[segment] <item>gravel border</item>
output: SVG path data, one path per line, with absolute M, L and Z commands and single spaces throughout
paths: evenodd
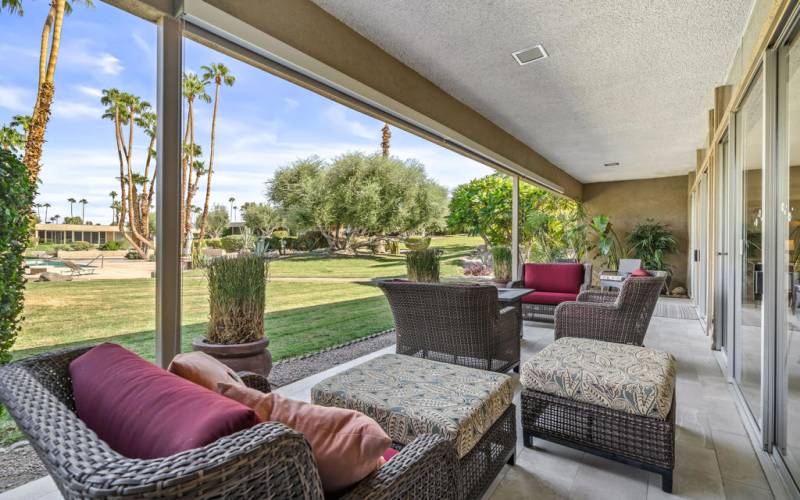
M 394 330 L 388 330 L 309 354 L 279 361 L 273 366 L 269 379 L 273 388 L 280 387 L 389 346 L 397 342 Z M 6 448 L 0 448 L 0 493 L 7 491 L 49 474 L 33 449 L 27 441 L 20 441 Z

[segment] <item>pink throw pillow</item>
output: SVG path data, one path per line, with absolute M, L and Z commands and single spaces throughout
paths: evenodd
M 630 276 L 637 277 L 648 277 L 652 275 L 647 271 L 642 269 L 637 269 L 632 272 L 631 272 Z
M 311 446 L 318 468 L 324 490 L 329 493 L 342 490 L 359 482 L 384 463 L 384 454 L 391 445 L 391 439 L 374 420 L 357 411 L 315 405 L 282 397 L 273 393 L 265 394 L 250 388 L 220 382 L 219 392 L 253 409 L 262 421 L 277 421 L 303 434 Z

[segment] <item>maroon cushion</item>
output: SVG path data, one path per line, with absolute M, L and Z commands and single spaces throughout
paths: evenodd
M 69 367 L 78 417 L 115 451 L 129 458 L 149 459 L 169 456 L 187 450 L 204 446 L 220 438 L 258 424 L 258 416 L 250 408 L 160 368 L 118 345 L 106 343 L 98 346 L 72 361 Z
M 399 453 L 398 451 L 392 448 L 389 448 L 383 453 L 382 458 L 387 462 L 393 458 L 393 457 Z
M 527 303 L 553 305 L 557 305 L 563 302 L 574 301 L 577 299 L 577 294 L 569 293 L 547 292 L 539 292 L 537 291 L 526 295 L 522 298 L 522 302 Z
M 584 276 L 584 268 L 582 264 L 578 263 L 555 263 L 551 264 L 524 264 L 524 287 L 544 292 L 571 293 L 578 293 L 582 284 Z
M 630 276 L 639 277 L 647 277 L 652 275 L 647 271 L 642 269 L 637 269 L 632 272 L 631 272 Z

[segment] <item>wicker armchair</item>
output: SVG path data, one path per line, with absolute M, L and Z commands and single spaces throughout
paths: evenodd
M 70 362 L 89 348 L 78 348 L 58 351 L 20 361 L 0 369 L 0 399 L 32 445 L 65 499 L 156 498 L 191 498 L 195 499 L 228 498 L 254 499 L 267 498 L 324 499 L 316 464 L 309 445 L 302 435 L 277 422 L 266 422 L 218 440 L 206 446 L 163 458 L 146 460 L 126 458 L 112 450 L 76 416 L 68 367 Z M 396 499 L 405 498 L 457 498 L 457 458 L 452 445 L 439 436 L 427 435 L 416 439 L 385 465 L 363 480 L 342 498 Z M 264 377 L 246 373 L 244 379 L 247 384 L 262 390 L 270 388 Z
M 555 338 L 568 337 L 579 337 L 627 344 L 642 345 L 655 306 L 666 279 L 666 271 L 651 271 L 652 276 L 626 279 L 619 292 L 586 291 L 580 293 L 576 302 L 566 302 L 559 305 L 555 312 Z
M 503 372 L 513 368 L 518 370 L 520 355 L 520 322 L 518 309 L 514 307 L 503 307 L 499 305 L 497 288 L 490 285 L 463 285 L 418 283 L 403 281 L 390 280 L 377 283 L 388 299 L 393 314 L 397 336 L 396 353 L 415 356 L 482 369 Z

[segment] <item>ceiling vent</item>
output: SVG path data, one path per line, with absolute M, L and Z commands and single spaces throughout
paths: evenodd
M 606 167 L 616 167 L 620 165 L 620 163 L 618 162 L 611 162 L 607 163 L 604 163 L 603 166 Z
M 520 50 L 512 53 L 512 55 L 519 65 L 524 65 L 549 57 L 542 45 L 538 45 L 533 47 Z

